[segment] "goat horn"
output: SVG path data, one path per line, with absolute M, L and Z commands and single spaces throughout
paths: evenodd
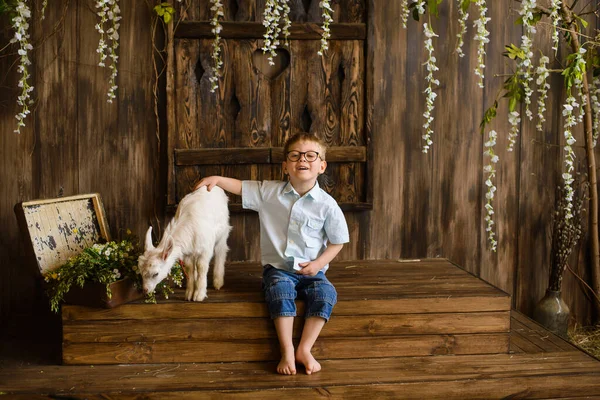
M 153 249 L 154 247 L 152 241 L 152 227 L 150 226 L 146 234 L 145 243 L 145 250 Z

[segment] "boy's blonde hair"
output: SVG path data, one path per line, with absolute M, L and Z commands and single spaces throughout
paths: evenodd
M 319 153 L 320 158 L 324 161 L 326 157 L 327 146 L 320 138 L 315 135 L 311 133 L 305 132 L 298 132 L 292 136 L 285 142 L 284 149 L 284 158 L 289 151 L 290 147 L 295 144 L 301 142 L 312 142 L 318 144 L 321 150 Z

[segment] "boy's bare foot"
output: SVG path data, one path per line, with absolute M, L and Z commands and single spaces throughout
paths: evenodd
M 280 362 L 277 367 L 277 373 L 285 375 L 296 375 L 296 368 L 294 354 L 294 349 L 292 348 L 288 350 L 282 350 L 282 356 Z
M 314 358 L 309 350 L 305 350 L 298 348 L 296 355 L 296 359 L 305 366 L 306 373 L 310 375 L 310 374 L 315 373 L 321 370 L 321 366 L 319 362 Z

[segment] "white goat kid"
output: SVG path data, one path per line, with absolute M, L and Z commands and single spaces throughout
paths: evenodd
M 175 262 L 179 259 L 183 260 L 187 273 L 187 279 L 186 300 L 201 301 L 206 298 L 207 278 L 210 260 L 214 257 L 213 278 L 213 285 L 216 290 L 220 289 L 224 283 L 224 265 L 228 249 L 227 240 L 231 227 L 229 223 L 228 199 L 225 193 L 221 188 L 217 187 L 208 192 L 205 186 L 183 197 L 180 202 L 175 216 L 168 225 L 158 246 L 154 247 L 152 243 L 152 227 L 149 228 L 146 234 L 144 254 L 139 257 L 138 263 L 143 280 L 143 288 L 145 293 L 150 293 L 154 291 L 157 284 L 166 278 Z

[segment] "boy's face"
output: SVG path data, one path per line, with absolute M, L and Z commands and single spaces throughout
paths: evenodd
M 316 152 L 320 155 L 322 151 L 321 147 L 316 143 L 308 141 L 301 141 L 290 146 L 286 159 L 282 164 L 283 171 L 289 175 L 290 181 L 293 186 L 305 185 L 309 184 L 313 187 L 319 174 L 321 174 L 326 170 L 327 163 L 318 156 L 313 161 L 314 154 L 309 152 Z M 298 155 L 297 152 L 305 154 L 300 154 L 298 160 L 294 161 Z M 308 160 L 312 160 L 310 163 Z

